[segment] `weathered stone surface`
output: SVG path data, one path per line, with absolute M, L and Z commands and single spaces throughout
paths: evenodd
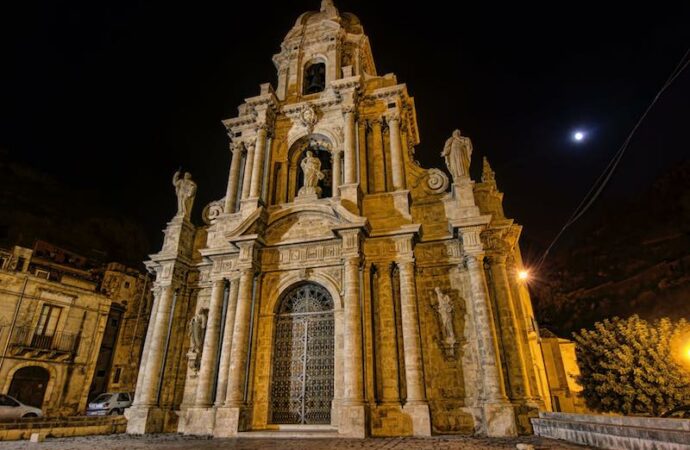
M 681 450 L 690 449 L 690 420 L 617 416 L 559 413 L 540 413 L 538 418 L 532 419 L 535 435 L 559 439 L 579 444 L 595 446 L 599 448 L 610 449 L 649 450 L 658 449 Z
M 186 364 L 187 333 L 174 327 L 175 351 L 167 351 L 161 333 L 153 332 L 146 359 L 166 364 L 151 363 L 138 403 L 151 406 L 158 390 L 168 402 L 164 407 L 180 416 L 176 429 L 188 434 L 234 436 L 243 431 L 269 432 L 287 424 L 330 426 L 342 437 L 389 436 L 428 436 L 434 433 L 481 434 L 510 437 L 529 428 L 524 424 L 531 408 L 545 406 L 544 376 L 529 295 L 510 270 L 521 265 L 518 243 L 520 227 L 504 217 L 494 176 L 477 183 L 470 179 L 471 143 L 467 136 L 449 147 L 449 161 L 453 160 L 454 185 L 440 169 L 422 169 L 414 160 L 414 146 L 419 143 L 414 100 L 394 75 L 377 75 L 369 43 L 358 19 L 324 1 L 320 11 L 301 15 L 273 59 L 278 71 L 278 87 L 265 84 L 238 108 L 238 116 L 224 121 L 232 142 L 233 153 L 225 199 L 212 203 L 204 228 L 179 219 L 168 224 L 164 249 L 147 264 L 157 275 L 156 286 L 173 289 L 187 308 L 181 324 L 207 309 L 209 321 L 198 371 Z M 164 309 L 151 320 L 159 331 L 173 317 L 167 297 L 162 297 Z M 495 272 L 485 270 L 484 262 L 502 261 Z M 240 284 L 227 286 L 221 295 L 221 280 L 238 280 Z M 214 400 L 215 424 L 206 416 Z M 441 310 L 437 290 L 443 291 Z

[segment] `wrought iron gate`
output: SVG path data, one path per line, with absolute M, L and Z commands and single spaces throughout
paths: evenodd
M 289 292 L 281 302 L 276 319 L 271 396 L 271 421 L 275 424 L 331 424 L 331 404 L 334 392 L 334 333 L 333 302 L 328 292 L 323 288 L 314 284 L 303 284 Z

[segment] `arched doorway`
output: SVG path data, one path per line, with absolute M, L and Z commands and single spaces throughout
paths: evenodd
M 45 393 L 50 377 L 49 372 L 44 368 L 37 366 L 28 366 L 20 369 L 15 372 L 9 389 L 8 394 L 23 403 L 34 407 L 41 408 L 43 403 Z
M 279 303 L 275 323 L 271 397 L 271 424 L 331 424 L 331 405 L 334 393 L 334 332 L 333 301 L 327 290 L 320 286 L 312 283 L 306 283 L 297 286 L 287 292 Z

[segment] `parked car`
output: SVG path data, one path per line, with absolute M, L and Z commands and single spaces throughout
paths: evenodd
M 121 415 L 124 413 L 124 409 L 132 405 L 133 398 L 133 394 L 129 392 L 110 392 L 101 394 L 89 403 L 86 412 L 87 416 L 117 415 Z
M 661 417 L 668 418 L 677 418 L 690 419 L 690 405 L 683 405 L 670 410 L 662 414 Z
M 22 418 L 43 417 L 43 413 L 41 409 L 26 405 L 11 396 L 0 394 L 0 419 L 17 419 Z

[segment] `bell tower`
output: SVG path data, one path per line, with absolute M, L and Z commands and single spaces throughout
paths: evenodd
M 335 80 L 362 75 L 376 76 L 376 70 L 374 65 L 368 38 L 365 34 L 358 18 L 350 13 L 339 13 L 332 1 L 323 0 L 319 12 L 306 12 L 299 17 L 281 45 L 281 51 L 272 58 L 278 73 L 278 85 L 276 93 L 280 100 L 297 100 L 321 93 Z

